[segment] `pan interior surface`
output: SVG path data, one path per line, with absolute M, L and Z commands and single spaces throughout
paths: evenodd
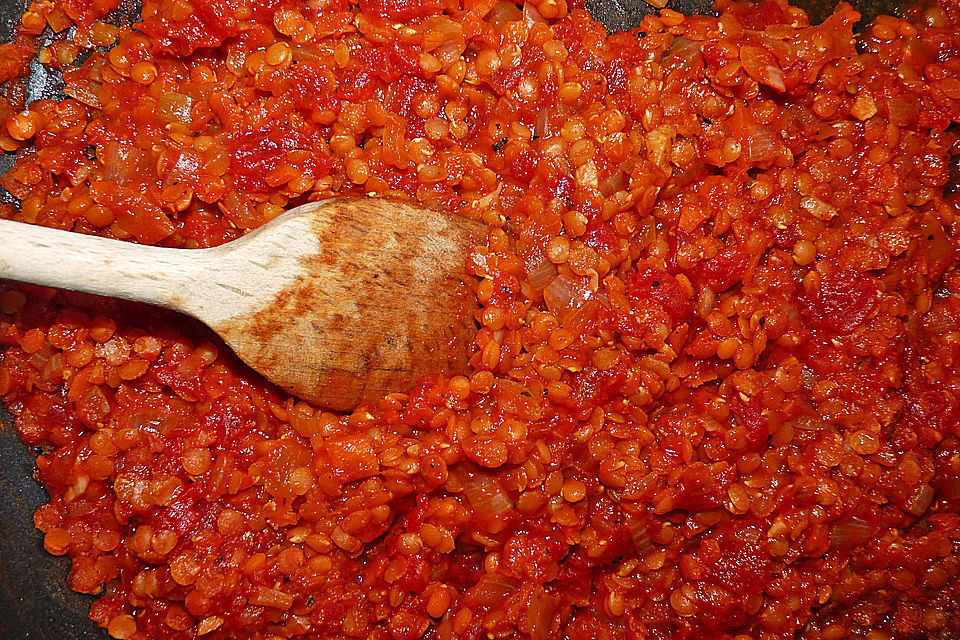
M 42 535 L 33 525 L 33 512 L 48 501 L 46 493 L 33 479 L 34 457 L 18 438 L 13 425 L 13 416 L 0 403 L 0 420 L 4 424 L 0 434 L 0 526 L 0 638 L 41 640 L 59 638 L 78 640 L 104 640 L 106 633 L 86 617 L 94 598 L 76 593 L 67 587 L 67 576 L 70 567 L 68 558 L 51 556 L 43 550 Z M 636 27 L 643 16 L 658 10 L 642 0 L 584 0 L 592 15 L 611 32 Z M 28 100 L 62 97 L 62 79 L 58 72 L 50 71 L 35 61 L 31 66 L 31 75 L 28 84 Z M 8 42 L 28 3 L 24 0 L 0 0 L 0 40 Z M 708 0 L 673 0 L 668 7 L 687 15 L 710 12 Z M 809 11 L 815 23 L 832 11 L 833 2 L 816 0 L 795 3 Z M 140 8 L 131 0 L 125 0 L 115 15 L 116 24 L 133 24 Z M 886 0 L 866 0 L 862 3 L 865 13 L 891 12 L 898 4 Z M 0 174 L 12 165 L 14 156 L 0 156 Z

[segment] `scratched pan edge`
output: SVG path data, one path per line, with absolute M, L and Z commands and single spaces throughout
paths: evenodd
M 66 586 L 70 563 L 66 557 L 53 557 L 42 549 L 42 534 L 33 526 L 33 513 L 48 500 L 47 493 L 33 480 L 34 458 L 19 439 L 13 426 L 14 418 L 0 403 L 0 505 L 0 640 L 109 640 L 108 635 L 86 616 L 95 598 L 73 592 Z M 655 10 L 643 0 L 584 0 L 589 12 L 611 32 L 637 27 L 644 15 Z M 31 69 L 29 99 L 55 97 L 63 83 L 56 74 L 49 74 L 35 63 Z M 0 0 L 0 42 L 8 42 L 30 0 Z M 668 7 L 688 15 L 710 12 L 710 0 L 670 0 Z M 814 22 L 820 22 L 832 9 L 836 2 L 829 0 L 794 0 L 807 10 Z M 115 17 L 115 23 L 131 24 L 138 13 L 137 0 L 124 0 Z M 896 0 L 862 0 L 859 4 L 875 14 L 895 10 L 899 4 Z M 12 165 L 13 155 L 0 155 L 0 175 Z

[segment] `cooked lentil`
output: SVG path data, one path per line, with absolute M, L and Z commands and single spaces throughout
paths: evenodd
M 232 240 L 303 200 L 361 191 L 455 209 L 492 226 L 487 244 L 468 258 L 480 304 L 471 376 L 429 379 L 346 416 L 286 397 L 245 368 L 203 329 L 182 318 L 131 304 L 10 283 L 0 283 L 0 392 L 25 443 L 44 446 L 35 475 L 52 497 L 35 515 L 48 552 L 72 558 L 71 588 L 99 596 L 89 615 L 117 639 L 256 638 L 692 638 L 829 640 L 957 637 L 960 596 L 960 282 L 956 196 L 945 194 L 960 116 L 960 12 L 950 3 L 875 22 L 853 46 L 854 11 L 844 4 L 820 26 L 783 2 L 717 3 L 718 17 L 685 17 L 666 8 L 634 32 L 608 35 L 581 7 L 561 0 L 405 0 L 345 2 L 147 0 L 137 31 L 101 22 L 118 0 L 32 2 L 15 43 L 1 47 L 0 76 L 22 76 L 39 32 L 77 25 L 74 40 L 38 52 L 44 63 L 63 69 L 67 99 L 19 104 L 16 86 L 0 102 L 0 149 L 22 153 L 1 182 L 22 204 L 2 210 L 5 218 L 151 244 L 198 249 Z

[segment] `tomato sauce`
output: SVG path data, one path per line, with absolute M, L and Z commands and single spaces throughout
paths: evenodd
M 115 0 L 32 2 L 0 64 L 2 79 L 21 78 L 31 57 L 64 72 L 66 99 L 23 103 L 16 80 L 0 100 L 0 149 L 20 154 L 1 182 L 19 205 L 1 205 L 4 218 L 148 244 L 194 249 L 234 240 L 301 202 L 357 192 L 414 200 L 479 219 L 491 227 L 485 245 L 466 260 L 479 302 L 468 376 L 432 377 L 344 415 L 286 396 L 240 363 L 210 332 L 188 319 L 133 304 L 6 282 L 0 284 L 0 394 L 27 446 L 40 447 L 35 476 L 51 497 L 34 518 L 48 552 L 71 557 L 70 587 L 98 597 L 89 615 L 117 640 L 233 638 L 805 640 L 951 638 L 960 630 L 960 318 L 955 123 L 960 122 L 960 12 L 948 3 L 877 20 L 854 39 L 857 14 L 844 3 L 819 26 L 785 2 L 718 2 L 715 16 L 685 17 L 666 8 L 630 33 L 607 34 L 579 3 L 424 0 L 297 2 L 286 0 L 144 0 L 142 23 L 127 29 L 106 22 Z M 42 47 L 35 36 L 73 26 L 73 41 Z

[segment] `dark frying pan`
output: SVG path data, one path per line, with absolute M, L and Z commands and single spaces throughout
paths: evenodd
M 94 598 L 75 593 L 67 587 L 68 559 L 50 556 L 43 550 L 41 533 L 33 527 L 33 512 L 47 501 L 47 494 L 33 480 L 34 461 L 32 453 L 19 440 L 13 427 L 13 417 L 0 405 L 0 496 L 0 640 L 106 640 L 107 634 L 86 617 Z M 624 30 L 637 26 L 643 17 L 655 9 L 642 0 L 585 0 L 587 8 L 610 31 Z M 28 99 L 63 97 L 59 75 L 47 72 L 35 62 L 28 85 Z M 30 0 L 0 0 L 0 42 L 8 42 Z M 903 3 L 896 0 L 849 0 L 866 18 L 896 10 Z M 812 20 L 818 22 L 829 14 L 836 2 L 832 0 L 793 0 L 796 4 L 806 9 Z M 670 0 L 668 7 L 688 15 L 710 12 L 710 0 Z M 114 16 L 116 23 L 133 24 L 139 14 L 138 0 L 125 0 Z M 0 175 L 11 166 L 13 158 L 0 155 Z

